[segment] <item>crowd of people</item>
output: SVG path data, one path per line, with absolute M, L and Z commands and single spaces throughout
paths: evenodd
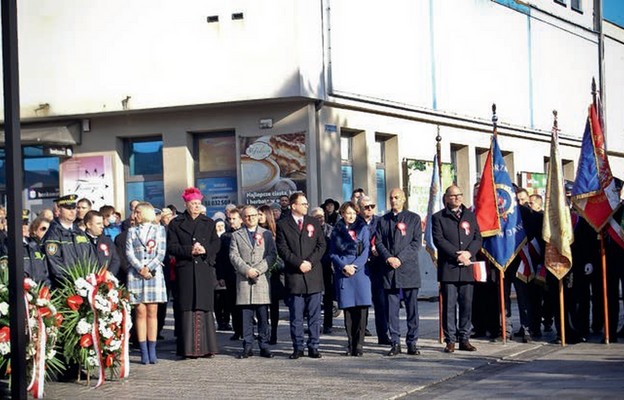
M 261 357 L 272 358 L 271 345 L 277 344 L 280 301 L 288 307 L 292 353 L 288 358 L 321 358 L 320 335 L 333 333 L 334 301 L 343 312 L 346 335 L 345 355 L 362 357 L 369 324 L 374 324 L 378 344 L 389 346 L 388 357 L 402 353 L 400 308 L 405 308 L 407 329 L 404 341 L 408 355 L 420 355 L 418 297 L 421 281 L 419 254 L 422 250 L 423 222 L 419 215 L 406 209 L 406 194 L 399 188 L 392 189 L 388 195 L 389 212 L 378 216 L 375 202 L 359 188 L 342 205 L 330 198 L 312 209 L 305 194 L 299 191 L 262 206 L 231 204 L 212 216 L 207 216 L 201 191 L 191 186 L 181 196 L 186 209 L 179 213 L 173 205 L 160 209 L 137 199 L 129 203 L 131 214 L 125 221 L 110 204 L 94 211 L 90 201 L 70 194 L 57 199 L 52 210 L 43 210 L 32 221 L 28 212 L 23 212 L 24 272 L 31 279 L 57 287 L 76 262 L 91 262 L 105 268 L 129 289 L 134 321 L 133 341 L 140 350 L 142 365 L 158 362 L 156 346 L 164 325 L 168 301 L 173 303 L 177 354 L 183 358 L 211 357 L 219 351 L 216 331 L 232 331 L 231 340 L 242 340 L 241 360 L 253 356 L 256 340 Z M 511 315 L 510 298 L 512 284 L 517 295 L 520 327 L 514 332 L 509 319 L 501 326 L 498 285 L 499 273 L 492 267 L 486 283 L 475 283 L 473 264 L 481 260 L 482 239 L 473 209 L 465 205 L 461 189 L 454 184 L 446 189 L 444 197 L 445 208 L 431 216 L 433 239 L 438 252 L 437 269 L 442 301 L 441 322 L 447 354 L 458 350 L 477 351 L 470 338 L 489 336 L 496 339 L 504 332 L 527 343 L 554 329 L 559 333 L 557 280 L 543 270 L 544 243 L 541 234 L 543 216 L 541 196 L 518 188 L 516 195 L 536 271 L 533 276 L 523 275 L 518 267 L 525 261 L 519 253 L 505 272 L 505 297 L 507 318 Z M 571 272 L 564 278 L 567 343 L 586 341 L 590 334 L 604 331 L 599 245 L 595 233 L 582 218 L 575 217 L 574 263 Z M 618 338 L 619 286 L 624 274 L 616 263 L 624 254 L 624 249 L 606 238 L 609 309 L 611 342 Z M 0 240 L 6 241 L 4 209 L 0 209 Z M 374 308 L 374 321 L 369 321 L 369 308 Z

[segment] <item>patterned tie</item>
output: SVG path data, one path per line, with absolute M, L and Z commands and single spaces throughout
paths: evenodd
M 298 227 L 299 231 L 302 231 L 303 223 L 302 219 L 299 219 L 298 222 Z

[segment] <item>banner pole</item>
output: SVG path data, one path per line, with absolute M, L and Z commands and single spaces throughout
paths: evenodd
M 501 330 L 502 336 L 502 340 L 503 344 L 506 344 L 507 335 L 506 328 L 506 309 L 505 305 L 504 284 L 504 272 L 499 269 L 500 278 L 499 279 L 499 295 L 500 299 L 501 321 L 502 328 Z
M 608 301 L 607 293 L 606 260 L 606 255 L 604 241 L 604 236 L 602 231 L 599 234 L 601 255 L 602 273 L 603 298 L 604 310 L 604 336 L 605 344 L 609 344 L 610 340 L 609 331 L 609 324 Z
M 442 191 L 442 172 L 441 149 L 441 142 L 442 138 L 440 134 L 440 125 L 437 126 L 436 147 L 437 162 L 438 172 L 438 177 L 439 187 Z M 441 345 L 444 341 L 443 324 L 443 298 L 441 290 L 441 283 L 439 283 L 439 338 L 439 342 Z
M 565 314 L 564 305 L 564 299 L 563 284 L 562 279 L 559 279 L 559 298 L 560 308 L 559 306 L 560 314 L 560 324 L 561 330 L 560 334 L 561 338 L 561 343 L 562 347 L 565 347 L 566 342 L 565 337 L 565 323 L 564 312 Z

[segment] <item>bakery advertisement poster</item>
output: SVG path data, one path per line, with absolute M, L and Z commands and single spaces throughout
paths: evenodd
M 98 209 L 104 205 L 114 204 L 114 191 L 113 178 L 112 157 L 109 155 L 96 155 L 94 156 L 75 156 L 61 163 L 61 173 L 62 179 L 63 195 L 70 194 L 76 194 L 79 198 L 88 198 L 92 203 L 94 209 Z
M 307 168 L 306 161 L 306 131 L 286 134 L 255 137 L 240 137 L 240 142 L 241 155 L 240 159 L 242 180 L 241 185 L 243 204 L 260 205 L 277 201 L 281 195 L 289 195 L 297 191 L 306 191 Z

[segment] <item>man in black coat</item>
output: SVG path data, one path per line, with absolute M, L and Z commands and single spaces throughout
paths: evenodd
M 445 190 L 445 208 L 432 216 L 432 228 L 433 238 L 438 254 L 438 280 L 441 284 L 441 288 L 443 304 L 442 319 L 443 331 L 446 343 L 445 352 L 452 353 L 455 349 L 455 341 L 458 336 L 460 343 L 459 350 L 476 351 L 475 347 L 470 344 L 472 301 L 474 285 L 473 267 L 472 263 L 482 244 L 482 240 L 475 214 L 462 204 L 463 196 L 459 187 L 452 185 Z M 459 306 L 459 321 L 457 321 L 456 310 Z
M 323 286 L 323 272 L 321 260 L 326 248 L 326 243 L 322 228 L 316 219 L 307 215 L 308 203 L 306 196 L 300 192 L 295 192 L 290 197 L 291 212 L 286 218 L 282 218 L 277 224 L 276 245 L 280 257 L 284 260 L 286 285 L 288 296 L 287 300 L 290 314 L 290 330 L 294 350 L 289 358 L 297 359 L 303 356 L 304 338 L 303 318 L 306 311 L 308 315 L 309 340 L 307 344 L 309 358 L 321 358 L 318 348 L 321 328 L 321 307 Z
M 104 225 L 103 224 L 103 217 L 101 213 L 97 211 L 91 210 L 86 213 L 83 220 L 86 228 L 85 232 L 93 246 L 95 252 L 100 266 L 102 267 L 107 266 L 107 269 L 112 275 L 117 276 L 120 269 L 120 259 L 116 247 L 111 239 L 107 236 L 103 234 Z
M 215 259 L 220 247 L 220 240 L 216 232 L 214 221 L 201 213 L 201 200 L 203 196 L 197 188 L 187 188 L 182 196 L 185 202 L 186 211 L 171 221 L 168 228 L 167 241 L 167 248 L 169 255 L 175 257 L 176 262 L 175 267 L 176 283 L 178 292 L 182 335 L 178 335 L 179 345 L 178 350 L 182 350 L 185 357 L 192 357 L 211 356 L 218 351 L 214 315 L 214 290 L 216 283 Z
M 71 194 L 58 198 L 56 203 L 59 208 L 59 219 L 52 222 L 43 240 L 49 268 L 53 285 L 57 286 L 68 273 L 68 269 L 72 268 L 77 264 L 81 262 L 93 262 L 97 260 L 96 256 L 88 239 L 83 232 L 75 228 L 74 224 L 77 214 L 76 207 L 77 195 Z
M 381 272 L 388 310 L 388 320 L 392 346 L 387 356 L 394 356 L 401 353 L 400 338 L 400 293 L 402 289 L 407 317 L 407 328 L 406 343 L 408 347 L 408 354 L 414 355 L 421 354 L 416 345 L 418 338 L 419 319 L 417 298 L 421 280 L 418 257 L 422 244 L 422 233 L 421 218 L 415 213 L 403 209 L 406 199 L 405 193 L 399 187 L 390 191 L 389 200 L 392 209 L 380 219 L 377 225 L 376 238 L 376 249 L 378 253 L 378 267 Z

